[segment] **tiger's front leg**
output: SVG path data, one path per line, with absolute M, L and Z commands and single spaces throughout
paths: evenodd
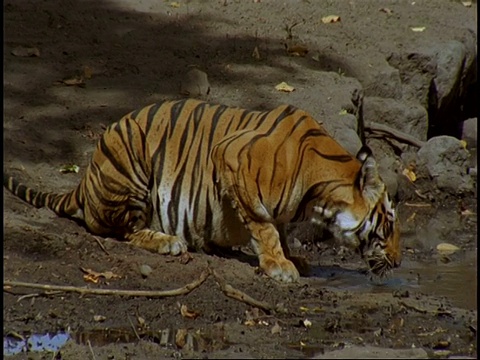
M 280 239 L 279 233 L 273 224 L 269 223 L 260 223 L 251 221 L 247 221 L 246 226 L 250 231 L 252 235 L 251 243 L 259 259 L 260 268 L 269 276 L 276 280 L 286 282 L 294 282 L 299 280 L 299 273 L 292 261 L 288 260 L 285 256 Z

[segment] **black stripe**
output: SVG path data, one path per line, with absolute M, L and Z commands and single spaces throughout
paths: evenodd
M 223 105 L 218 105 L 218 106 L 214 113 L 212 117 L 210 126 L 209 127 L 209 136 L 207 144 L 207 154 L 209 154 L 211 150 L 213 143 L 213 139 L 215 134 L 216 128 L 225 111 L 229 108 Z M 229 128 L 232 122 L 232 119 L 230 119 L 228 126 Z
M 204 225 L 205 233 L 205 238 L 204 236 L 205 241 L 210 241 L 212 236 L 212 228 L 213 224 L 212 223 L 213 215 L 212 210 L 209 199 L 209 189 L 207 188 L 206 192 L 206 196 L 204 200 L 205 202 L 205 221 Z
M 178 175 L 174 181 L 171 191 L 171 196 L 167 211 L 170 222 L 172 229 L 176 229 L 178 222 L 178 203 L 180 199 L 182 194 L 181 194 L 185 172 L 185 167 L 186 163 L 184 162 L 180 170 Z
M 278 163 L 277 159 L 280 151 L 285 143 L 295 131 L 308 117 L 307 116 L 303 116 L 296 120 L 296 121 L 294 125 L 290 130 L 289 132 L 284 138 L 280 144 L 278 145 L 274 155 L 274 164 L 273 171 L 270 179 L 270 188 L 273 188 L 273 182 L 274 180 L 277 167 L 274 165 L 277 164 Z M 302 146 L 304 141 L 303 137 L 302 135 L 302 139 L 300 141 L 299 146 Z M 284 188 L 286 184 L 286 182 L 285 181 L 284 184 Z M 282 193 L 285 192 L 283 188 Z
M 349 162 L 353 160 L 352 156 L 348 155 L 334 155 L 324 154 L 317 150 L 317 149 L 312 148 L 309 150 L 311 150 L 321 157 L 327 160 L 339 162 L 344 163 Z
M 183 234 L 184 238 L 189 246 L 191 246 L 192 242 L 192 240 L 191 231 L 188 222 L 188 217 L 187 210 L 185 210 L 184 213 L 183 232 Z
M 325 131 L 320 128 L 316 128 L 318 129 L 310 129 L 301 137 L 300 142 L 304 142 L 307 138 L 316 137 L 330 137 Z
M 163 101 L 160 103 L 154 104 L 149 110 L 147 116 L 146 122 L 145 133 L 148 134 L 153 123 L 156 117 L 158 111 L 161 106 L 162 104 L 163 106 L 164 101 Z
M 178 101 L 172 105 L 170 112 L 170 123 L 171 127 L 170 128 L 169 137 L 171 137 L 175 129 L 181 113 L 186 103 L 186 99 Z

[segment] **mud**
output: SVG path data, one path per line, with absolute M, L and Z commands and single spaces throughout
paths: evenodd
M 156 255 L 110 239 L 96 238 L 72 221 L 61 219 L 45 209 L 33 209 L 4 190 L 4 280 L 99 289 L 167 290 L 180 288 L 197 279 L 205 269 L 213 269 L 232 287 L 271 306 L 274 311 L 264 311 L 225 295 L 213 276 L 186 295 L 163 298 L 81 294 L 4 285 L 4 355 L 7 338 L 21 348 L 33 334 L 35 343 L 48 342 L 47 334 L 69 342 L 42 352 L 20 352 L 11 359 L 146 359 L 169 358 L 305 358 L 346 354 L 369 357 L 385 354 L 394 357 L 418 357 L 477 356 L 476 258 L 477 240 L 476 197 L 443 198 L 425 183 L 422 188 L 442 200 L 432 201 L 414 197 L 399 204 L 404 250 L 403 266 L 382 283 L 368 280 L 365 265 L 357 255 L 330 242 L 318 241 L 307 226 L 290 234 L 295 253 L 305 255 L 312 264 L 312 273 L 295 284 L 280 284 L 258 273 L 257 261 L 246 248 L 226 256 L 209 256 L 193 252 L 190 259 Z M 51 1 L 16 1 L 4 2 L 5 34 L 5 110 L 4 131 L 5 167 L 29 185 L 47 190 L 66 191 L 78 182 L 103 127 L 127 112 L 161 98 L 179 98 L 180 79 L 192 64 L 203 67 L 210 79 L 212 101 L 248 107 L 267 108 L 289 99 L 272 93 L 274 85 L 285 80 L 297 81 L 315 95 L 317 85 L 308 81 L 309 73 L 319 72 L 294 58 L 286 60 L 296 64 L 285 68 L 284 26 L 303 18 L 308 23 L 295 34 L 310 30 L 308 22 L 341 10 L 352 34 L 370 34 L 358 59 L 369 63 L 367 47 L 389 36 L 400 42 L 413 34 L 398 33 L 398 27 L 387 25 L 382 33 L 366 20 L 366 14 L 379 11 L 377 2 L 364 1 L 365 7 L 338 7 L 327 1 L 313 11 L 311 2 L 290 2 L 283 13 L 269 9 L 268 2 L 198 1 L 174 3 L 153 1 L 131 2 Z M 420 3 L 416 12 L 407 12 L 411 2 L 400 2 L 393 7 L 397 14 L 410 14 L 404 26 L 419 26 L 431 20 L 438 29 L 444 25 L 431 19 L 449 19 L 448 24 L 462 24 L 463 12 L 452 2 Z M 68 86 L 57 82 L 83 71 L 86 65 L 93 71 L 83 86 Z M 345 42 L 346 32 L 327 29 L 329 37 L 309 47 Z M 21 57 L 10 54 L 16 46 L 38 47 L 41 57 Z M 85 269 L 118 275 L 95 283 L 84 279 Z M 438 254 L 435 246 L 446 241 L 461 249 L 449 255 Z M 261 67 L 251 55 L 256 45 L 268 59 Z M 80 174 L 60 174 L 59 168 L 73 164 L 80 165 Z M 153 271 L 146 277 L 139 271 L 140 265 L 149 265 Z M 181 315 L 182 304 L 189 310 Z

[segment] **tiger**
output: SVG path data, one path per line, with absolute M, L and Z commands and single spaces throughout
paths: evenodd
M 162 254 L 179 255 L 191 250 L 211 253 L 212 249 L 224 249 L 250 245 L 256 254 L 261 272 L 280 282 L 295 282 L 299 280 L 301 267 L 309 265 L 300 257 L 291 255 L 287 241 L 286 225 L 307 221 L 324 226 L 336 237 L 359 251 L 371 274 L 382 277 L 400 264 L 401 258 L 398 218 L 370 148 L 365 144 L 354 157 L 332 137 L 321 124 L 305 111 L 290 105 L 282 105 L 268 111 L 250 110 L 191 99 L 161 101 L 133 111 L 108 127 L 99 140 L 83 176 L 75 190 L 61 194 L 33 190 L 17 181 L 14 177 L 4 174 L 4 187 L 21 199 L 37 208 L 46 207 L 61 217 L 66 217 L 81 223 L 91 234 L 116 238 L 138 247 Z

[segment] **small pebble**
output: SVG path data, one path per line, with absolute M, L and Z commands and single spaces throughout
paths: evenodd
M 142 276 L 143 277 L 145 278 L 149 276 L 152 271 L 152 268 L 148 265 L 144 264 L 140 266 L 140 272 Z

